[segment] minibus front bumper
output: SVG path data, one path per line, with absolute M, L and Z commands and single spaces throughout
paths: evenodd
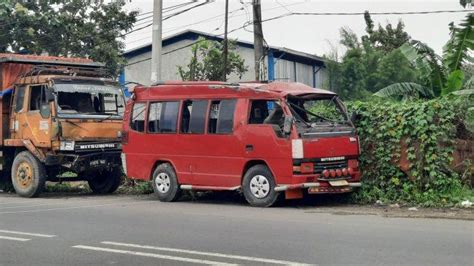
M 275 191 L 279 191 L 278 192 L 290 190 L 308 188 L 308 189 L 313 188 L 326 187 L 330 187 L 332 186 L 327 183 L 315 182 L 308 182 L 308 183 L 288 184 L 282 184 L 275 187 Z M 344 187 L 354 188 L 361 187 L 361 182 L 348 182 L 348 184 Z

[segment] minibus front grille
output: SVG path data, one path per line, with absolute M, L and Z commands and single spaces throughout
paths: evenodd
M 321 174 L 324 170 L 339 169 L 347 168 L 348 166 L 347 160 L 340 160 L 336 161 L 331 161 L 325 162 L 317 161 L 319 162 L 314 162 L 314 173 L 319 174 Z

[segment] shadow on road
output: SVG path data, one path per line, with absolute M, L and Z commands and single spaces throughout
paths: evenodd
M 318 207 L 327 207 L 346 206 L 350 205 L 349 200 L 349 195 L 346 195 L 305 195 L 303 199 L 290 200 L 286 200 L 282 197 L 276 204 L 275 207 L 284 208 L 293 208 Z M 191 202 L 211 204 L 230 205 L 238 205 L 247 206 L 248 204 L 241 193 L 237 192 L 193 192 L 183 196 L 180 200 L 182 202 Z

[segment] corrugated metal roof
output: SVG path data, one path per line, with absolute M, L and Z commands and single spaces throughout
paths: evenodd
M 275 53 L 277 57 L 285 59 L 285 57 L 290 57 L 294 61 L 313 61 L 313 64 L 319 65 L 323 65 L 325 61 L 324 58 L 311 54 L 294 50 L 288 48 L 273 46 L 268 47 Z M 219 40 L 223 40 L 223 37 L 216 35 L 211 34 L 204 32 L 193 30 L 186 30 L 181 32 L 168 36 L 163 39 L 163 46 L 169 45 L 179 41 L 187 39 L 191 39 L 195 40 L 199 37 L 204 37 L 208 39 Z M 128 50 L 124 52 L 124 56 L 129 58 L 134 56 L 140 54 L 151 51 L 151 43 L 143 45 Z M 239 45 L 244 46 L 252 49 L 255 45 L 251 42 L 238 40 L 235 42 Z

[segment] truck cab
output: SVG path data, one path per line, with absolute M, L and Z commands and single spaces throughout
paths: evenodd
M 9 81 L 4 78 L 2 88 L 2 138 L 3 174 L 10 175 L 15 190 L 20 196 L 31 197 L 39 195 L 43 189 L 46 181 L 71 181 L 86 180 L 94 193 L 110 193 L 116 190 L 122 177 L 120 162 L 120 153 L 121 149 L 120 136 L 121 123 L 125 104 L 123 92 L 116 82 L 105 74 L 102 65 L 85 59 L 78 59 L 13 55 L 0 56 L 0 67 L 5 77 L 10 77 Z

